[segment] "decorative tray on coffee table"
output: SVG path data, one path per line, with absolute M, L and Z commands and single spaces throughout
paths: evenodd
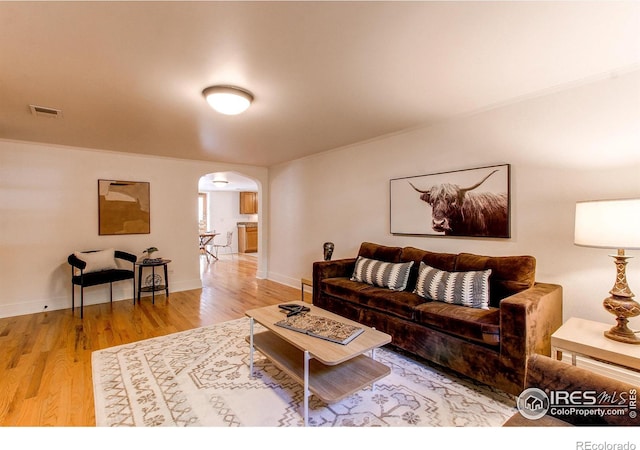
M 359 335 L 364 332 L 364 329 L 340 322 L 326 317 L 318 316 L 306 313 L 294 315 L 275 323 L 275 325 L 303 333 L 333 342 L 345 345 L 349 343 Z

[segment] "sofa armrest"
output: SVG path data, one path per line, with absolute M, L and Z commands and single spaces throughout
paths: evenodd
M 346 259 L 342 259 L 331 261 L 319 261 L 313 263 L 313 299 L 314 303 L 320 292 L 320 281 L 326 278 L 347 277 L 351 277 L 352 274 L 355 267 L 356 258 L 348 258 Z
M 538 388 L 548 393 L 552 391 L 562 391 L 577 394 L 592 391 L 597 395 L 599 405 L 619 405 L 630 406 L 630 402 L 637 394 L 638 387 L 631 384 L 615 379 L 541 355 L 533 355 L 528 358 L 527 372 L 525 386 L 529 388 Z M 550 410 L 548 414 L 574 425 L 613 425 L 617 426 L 630 425 L 636 426 L 640 425 L 640 417 L 635 417 L 635 414 L 585 415 L 572 412 L 570 408 L 556 412 Z
M 562 289 L 560 285 L 544 283 L 535 283 L 534 286 L 504 299 L 500 302 L 500 320 L 501 354 L 504 363 L 513 367 L 525 367 L 528 356 L 535 353 L 549 356 L 551 351 L 551 335 L 561 326 L 563 317 L 562 302 Z

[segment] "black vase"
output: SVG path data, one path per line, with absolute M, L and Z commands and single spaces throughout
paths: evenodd
M 324 254 L 324 260 L 328 262 L 331 258 L 333 253 L 334 248 L 334 244 L 331 242 L 327 242 L 323 244 Z

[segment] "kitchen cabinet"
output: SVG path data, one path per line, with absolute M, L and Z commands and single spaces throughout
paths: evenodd
M 241 253 L 250 253 L 258 251 L 258 229 L 257 224 L 253 223 L 238 223 L 238 251 Z
M 240 214 L 258 214 L 258 197 L 257 192 L 240 192 Z

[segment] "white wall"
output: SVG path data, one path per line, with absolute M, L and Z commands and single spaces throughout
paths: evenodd
M 577 200 L 640 197 L 640 71 L 614 76 L 448 121 L 435 126 L 417 129 L 286 163 L 270 169 L 271 204 L 269 244 L 273 250 L 269 256 L 270 278 L 298 287 L 300 277 L 311 276 L 311 262 L 322 259 L 322 242 L 335 242 L 334 259 L 355 256 L 362 240 L 400 246 L 410 245 L 434 251 L 469 252 L 491 255 L 531 254 L 537 258 L 537 280 L 561 284 L 564 288 L 564 318 L 575 316 L 614 324 L 614 319 L 600 305 L 615 281 L 615 267 L 606 250 L 577 247 L 573 244 L 574 208 Z M 393 178 L 484 166 L 511 163 L 512 235 L 511 239 L 471 239 L 440 237 L 407 237 L 391 235 L 389 229 L 389 180 Z M 639 258 L 630 260 L 627 276 L 630 286 L 640 297 L 640 262 Z M 640 317 L 630 321 L 636 329 L 640 329 Z M 640 256 L 640 251 L 629 251 L 631 255 Z
M 152 244 L 160 249 L 156 255 L 171 259 L 169 266 L 170 291 L 200 288 L 197 210 L 198 179 L 204 174 L 224 170 L 233 170 L 255 179 L 259 186 L 264 211 L 268 211 L 268 201 L 263 194 L 268 191 L 268 169 L 257 167 L 153 157 L 40 144 L 0 140 L 0 318 L 54 309 L 70 308 L 71 302 L 70 267 L 65 260 L 72 251 L 114 247 L 139 255 Z M 151 217 L 151 233 L 143 235 L 98 236 L 98 219 L 97 179 L 150 181 Z M 109 291 L 107 285 L 85 289 L 86 304 L 108 302 Z M 114 300 L 132 298 L 131 284 L 117 282 L 114 286 Z M 266 258 L 259 261 L 259 276 L 266 276 Z M 259 220 L 264 230 L 269 228 L 263 223 L 264 212 Z
M 334 259 L 354 256 L 360 243 L 365 240 L 393 245 L 409 245 L 437 251 L 467 251 L 493 255 L 532 254 L 538 258 L 537 280 L 562 284 L 565 292 L 564 315 L 613 322 L 600 304 L 613 284 L 615 271 L 607 251 L 573 246 L 573 218 L 576 200 L 640 196 L 640 72 L 632 72 L 464 117 L 283 164 L 269 169 L 247 166 L 152 157 L 40 144 L 0 140 L 0 318 L 70 306 L 70 274 L 66 258 L 73 250 L 114 247 L 140 254 L 149 245 L 158 246 L 161 255 L 172 259 L 170 278 L 172 291 L 199 287 L 197 236 L 197 180 L 206 173 L 233 170 L 255 179 L 259 188 L 259 275 L 299 288 L 299 278 L 311 276 L 311 262 L 322 259 L 322 242 L 335 242 Z M 500 240 L 393 236 L 389 232 L 389 179 L 501 163 L 512 164 L 512 239 Z M 151 235 L 97 236 L 97 182 L 98 178 L 151 181 Z M 640 294 L 640 258 L 630 260 L 627 274 L 631 289 Z M 104 302 L 109 288 L 94 287 L 88 293 L 87 303 Z M 129 286 L 125 283 L 114 290 L 114 298 L 130 298 Z M 640 318 L 634 318 L 630 325 L 640 329 Z

